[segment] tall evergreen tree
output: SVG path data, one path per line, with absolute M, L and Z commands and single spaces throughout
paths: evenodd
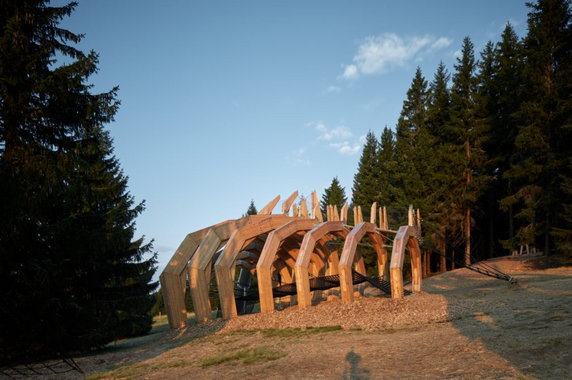
M 483 142 L 486 136 L 486 125 L 482 119 L 482 110 L 477 87 L 477 78 L 475 74 L 477 66 L 474 56 L 473 44 L 469 37 L 465 37 L 462 47 L 462 54 L 457 60 L 453 77 L 453 84 L 451 92 L 451 108 L 450 121 L 448 125 L 448 136 L 453 159 L 456 168 L 453 172 L 456 177 L 455 182 L 450 184 L 456 193 L 457 202 L 456 204 L 458 221 L 462 221 L 462 231 L 465 248 L 464 260 L 467 265 L 471 262 L 471 234 L 473 226 L 473 217 L 472 213 L 486 183 L 487 177 L 483 171 L 486 160 L 486 155 L 482 147 Z
M 448 156 L 446 127 L 450 121 L 451 94 L 448 85 L 450 76 L 444 64 L 441 61 L 429 86 L 429 102 L 427 112 L 427 124 L 429 132 L 434 140 L 434 148 L 431 158 L 434 162 L 432 173 L 428 173 L 431 177 L 431 190 L 433 195 L 431 204 L 432 208 L 430 213 L 424 211 L 424 224 L 428 221 L 432 228 L 428 230 L 424 228 L 425 236 L 429 236 L 432 247 L 441 253 L 440 263 L 441 271 L 445 271 L 447 265 L 446 256 L 447 252 L 448 230 L 455 229 L 450 226 L 453 210 L 450 205 L 454 203 L 450 189 L 451 175 L 450 169 L 451 161 Z
M 325 215 L 327 214 L 327 205 L 333 205 L 337 206 L 339 212 L 347 200 L 345 193 L 345 189 L 341 186 L 337 177 L 334 177 L 329 187 L 324 190 L 324 194 L 322 195 L 321 206 L 322 214 Z
M 487 114 L 490 126 L 489 138 L 484 147 L 489 158 L 488 167 L 488 174 L 491 179 L 491 183 L 487 191 L 486 200 L 489 234 L 489 254 L 495 249 L 494 240 L 503 239 L 505 248 L 514 249 L 514 221 L 512 205 L 502 205 L 501 209 L 507 214 L 499 215 L 496 203 L 512 192 L 512 182 L 503 177 L 503 173 L 510 168 L 512 158 L 515 153 L 515 138 L 518 130 L 516 114 L 520 106 L 523 89 L 523 66 L 522 45 L 512 26 L 507 24 L 502 34 L 501 41 L 494 45 L 489 42 L 482 54 L 479 77 L 479 88 L 483 106 L 483 111 Z M 503 220 L 502 225 L 497 221 L 500 216 Z
M 384 206 L 395 204 L 398 190 L 397 188 L 398 172 L 396 157 L 395 137 L 393 132 L 390 128 L 385 127 L 382 133 L 379 146 L 377 162 L 378 182 L 377 186 L 379 193 L 379 199 L 380 205 L 386 205 Z
M 550 240 L 552 229 L 565 221 L 560 218 L 560 203 L 563 198 L 560 175 L 567 172 L 571 150 L 569 142 L 572 138 L 570 129 L 572 103 L 571 88 L 571 53 L 572 35 L 570 2 L 566 0 L 540 0 L 536 3 L 529 3 L 528 33 L 524 41 L 526 91 L 518 113 L 518 133 L 515 139 L 516 152 L 513 156 L 510 169 L 505 172 L 505 178 L 514 184 L 513 192 L 503 200 L 504 204 L 519 208 L 515 215 L 521 223 L 515 235 L 518 243 L 523 244 L 534 243 L 538 235 L 543 235 L 544 250 L 547 254 L 553 246 Z
M 150 294 L 156 286 L 151 280 L 155 267 L 155 254 L 147 258 L 152 246 L 133 239 L 135 218 L 143 211 L 143 204 L 136 204 L 127 190 L 127 182 L 113 153 L 111 138 L 102 126 L 111 121 L 117 109 L 116 89 L 100 94 L 91 94 L 88 79 L 97 69 L 97 53 L 85 54 L 73 46 L 82 36 L 57 27 L 61 19 L 71 14 L 77 3 L 52 8 L 44 0 L 0 0 L 0 149 L 0 241 L 0 287 L 4 304 L 0 311 L 0 362 L 36 359 L 48 355 L 92 348 L 119 338 L 148 332 L 152 321 L 149 311 L 154 301 Z M 57 65 L 57 55 L 65 55 L 70 63 Z
M 247 210 L 245 214 L 243 214 L 243 217 L 251 215 L 255 215 L 259 212 L 258 211 L 255 205 L 253 200 L 252 199 Z
M 372 203 L 379 200 L 379 191 L 377 187 L 378 182 L 377 177 L 377 158 L 378 142 L 373 132 L 369 131 L 366 137 L 366 139 L 360 159 L 357 172 L 354 177 L 352 192 L 352 202 L 353 206 L 361 206 L 365 220 L 369 220 L 369 208 Z
M 419 197 L 416 188 L 415 190 L 411 184 L 420 182 L 420 172 L 418 167 L 419 161 L 419 146 L 420 134 L 426 129 L 428 96 L 427 82 L 423 76 L 419 66 L 416 71 L 410 87 L 407 92 L 406 99 L 403 103 L 402 111 L 398 120 L 396 131 L 396 150 L 400 176 L 399 183 L 402 190 L 402 197 L 399 201 L 402 208 L 407 208 L 409 204 L 417 202 Z

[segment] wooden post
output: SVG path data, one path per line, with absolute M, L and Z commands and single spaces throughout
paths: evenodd
M 299 217 L 299 215 L 300 215 L 298 206 L 294 203 L 292 206 L 292 216 L 295 217 Z
M 377 202 L 374 202 L 371 207 L 370 212 L 370 223 L 376 224 L 377 206 Z
M 300 216 L 304 218 L 309 218 L 307 203 L 305 198 L 301 198 L 300 203 Z
M 334 205 L 333 208 L 333 220 L 336 221 L 340 221 L 340 217 L 338 212 L 337 205 Z
M 410 226 L 414 226 L 413 206 L 411 205 L 410 204 L 408 211 L 408 225 Z
M 340 212 L 340 220 L 345 224 L 347 224 L 348 218 L 348 206 L 347 202 L 345 202 Z
M 389 228 L 387 213 L 387 210 L 385 206 L 383 206 L 383 217 L 385 225 L 384 224 L 384 229 L 388 230 Z
M 324 222 L 323 217 L 319 205 L 316 205 L 312 211 L 312 215 L 313 219 L 315 219 L 320 222 Z
M 285 215 L 289 215 L 290 209 L 295 200 L 298 196 L 298 191 L 296 191 L 290 195 L 282 204 L 282 213 Z
M 277 196 L 258 212 L 258 215 L 266 215 L 271 214 L 276 205 L 279 201 L 280 199 L 280 195 Z

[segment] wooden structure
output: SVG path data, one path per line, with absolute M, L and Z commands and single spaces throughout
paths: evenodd
M 354 296 L 353 271 L 366 275 L 366 268 L 358 248 L 362 239 L 367 236 L 377 255 L 377 269 L 379 274 L 391 280 L 391 297 L 403 298 L 403 270 L 404 255 L 408 251 L 411 256 L 413 292 L 420 291 L 422 270 L 416 227 L 404 226 L 395 231 L 389 229 L 386 208 L 372 204 L 369 222 L 364 222 L 360 205 L 354 208 L 355 226 L 347 225 L 348 207 L 346 203 L 339 212 L 337 206 L 327 206 L 324 222 L 316 192 L 312 192 L 310 209 L 303 197 L 296 206 L 297 191 L 282 203 L 280 215 L 271 213 L 281 199 L 279 195 L 261 209 L 259 214 L 223 222 L 200 230 L 187 235 L 160 276 L 162 291 L 170 328 L 186 327 L 187 317 L 184 300 L 186 291 L 190 291 L 197 322 L 202 323 L 213 318 L 209 296 L 209 287 L 216 281 L 223 319 L 233 318 L 238 314 L 234 288 L 253 276 L 257 278 L 261 312 L 266 313 L 275 311 L 274 287 L 279 284 L 295 284 L 297 304 L 301 308 L 309 307 L 321 298 L 321 291 L 311 291 L 310 277 L 339 274 L 342 301 L 351 302 Z M 390 263 L 386 245 L 390 240 L 389 236 L 395 236 Z

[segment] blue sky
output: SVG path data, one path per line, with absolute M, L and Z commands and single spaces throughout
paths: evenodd
M 159 273 L 186 234 L 224 220 L 241 217 L 252 198 L 259 209 L 278 194 L 284 199 L 296 190 L 305 195 L 316 189 L 320 195 L 337 175 L 349 198 L 364 135 L 371 129 L 378 137 L 384 126 L 394 127 L 416 67 L 420 66 L 426 78 L 431 81 L 439 61 L 443 61 L 451 73 L 463 38 L 470 36 L 478 53 L 488 40 L 497 41 L 506 23 L 510 21 L 520 36 L 525 35 L 527 11 L 524 1 L 509 0 L 449 1 L 208 1 L 84 0 L 62 25 L 74 32 L 87 35 L 79 46 L 84 50 L 93 49 L 100 54 L 99 73 L 92 78 L 95 92 L 107 91 L 118 84 L 122 104 L 114 122 L 108 126 L 114 139 L 115 153 L 129 179 L 129 190 L 137 201 L 146 200 L 146 210 L 137 220 L 137 234 L 155 239 L 155 247 L 159 254 Z

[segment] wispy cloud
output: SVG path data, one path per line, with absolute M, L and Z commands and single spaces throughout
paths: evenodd
M 431 35 L 408 37 L 401 37 L 393 33 L 386 33 L 379 36 L 372 36 L 365 38 L 359 46 L 356 55 L 352 58 L 353 63 L 343 66 L 344 70 L 340 77 L 344 79 L 355 79 L 363 75 L 386 73 L 397 67 L 404 66 L 409 60 L 421 60 L 424 56 L 438 50 L 450 46 L 453 40 L 443 37 L 437 38 Z
M 291 156 L 292 161 L 297 165 L 304 166 L 310 166 L 311 162 L 305 155 L 306 153 L 306 148 L 302 147 L 301 147 L 291 152 L 290 156 Z
M 316 138 L 320 141 L 326 142 L 329 147 L 333 148 L 341 154 L 346 155 L 352 155 L 359 152 L 362 144 L 361 140 L 355 138 L 353 132 L 348 127 L 341 125 L 331 128 L 327 127 L 323 122 L 312 122 L 305 125 L 313 128 L 318 134 Z
M 319 140 L 331 141 L 332 140 L 339 140 L 349 138 L 353 136 L 352 132 L 348 128 L 344 126 L 338 126 L 332 129 L 328 129 L 323 123 L 317 123 L 315 129 L 321 133 L 318 137 Z
M 331 85 L 327 87 L 326 91 L 330 93 L 339 93 L 341 92 L 341 88 L 338 86 Z
M 357 154 L 360 150 L 361 149 L 361 145 L 357 143 L 351 143 L 347 141 L 341 141 L 343 142 L 331 143 L 330 142 L 330 146 L 337 149 L 339 153 L 346 155 L 353 155 Z

